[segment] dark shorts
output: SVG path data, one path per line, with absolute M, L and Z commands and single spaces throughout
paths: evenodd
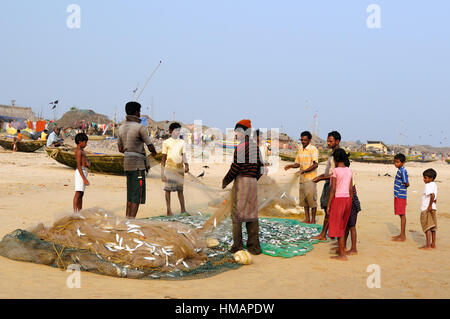
M 352 207 L 349 219 L 347 224 L 347 228 L 356 226 L 358 213 L 361 211 L 361 208 L 359 200 L 356 194 L 353 195 Z
M 127 180 L 127 202 L 131 202 L 137 204 L 145 204 L 146 194 L 146 185 L 145 170 L 137 170 L 135 171 L 127 171 L 125 172 Z
M 331 185 L 329 181 L 326 181 L 324 185 L 320 201 L 321 208 L 325 210 L 326 211 L 328 205 L 329 197 L 330 193 Z M 325 213 L 328 214 L 328 212 Z

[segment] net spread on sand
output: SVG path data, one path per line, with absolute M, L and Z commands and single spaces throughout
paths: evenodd
M 232 197 L 229 191 L 219 192 L 199 182 L 192 183 L 209 194 L 210 204 L 218 209 L 210 216 L 200 213 L 191 216 L 153 217 L 148 219 L 130 220 L 118 217 L 99 208 L 83 210 L 78 214 L 65 216 L 57 220 L 50 228 L 40 224 L 29 231 L 17 230 L 5 236 L 0 243 L 0 255 L 16 260 L 45 264 L 64 269 L 75 263 L 83 270 L 111 276 L 144 279 L 186 279 L 201 278 L 239 267 L 228 250 L 232 244 L 231 220 L 229 216 L 231 209 Z M 290 257 L 303 255 L 312 250 L 313 244 L 319 242 L 310 238 L 319 234 L 322 226 L 299 223 L 297 219 L 302 216 L 301 208 L 296 204 L 296 199 L 288 194 L 299 180 L 294 176 L 288 181 L 278 184 L 271 178 L 263 176 L 258 184 L 258 207 L 262 216 L 296 217 L 296 219 L 274 218 L 260 218 L 260 240 L 263 253 L 271 256 Z M 219 246 L 211 248 L 206 247 L 206 237 L 216 238 L 219 242 Z M 243 226 L 243 237 L 248 236 Z
M 322 231 L 322 226 L 302 223 L 298 220 L 281 218 L 259 218 L 259 224 L 260 232 L 259 236 L 263 254 L 269 255 L 275 257 L 283 257 L 287 258 L 304 255 L 313 249 L 313 245 L 320 241 L 310 238 L 317 235 Z M 227 217 L 220 225 L 205 233 L 205 236 L 215 238 L 219 241 L 219 246 L 220 250 L 210 252 L 207 257 L 214 257 L 219 255 L 231 247 L 233 242 L 232 237 L 232 223 L 231 218 Z M 210 217 L 199 213 L 193 216 L 175 216 L 171 217 L 163 216 L 150 218 L 154 220 L 172 222 L 178 222 L 189 225 L 194 228 L 200 229 Z M 245 226 L 243 229 L 243 237 L 245 244 L 247 235 Z

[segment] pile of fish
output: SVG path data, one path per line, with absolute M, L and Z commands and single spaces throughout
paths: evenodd
M 321 232 L 321 226 L 301 224 L 298 220 L 274 218 L 260 218 L 259 221 L 261 247 L 265 255 L 289 257 L 303 255 L 312 249 L 312 245 L 318 241 L 310 238 L 317 235 Z M 205 251 L 208 258 L 214 257 L 226 253 L 233 243 L 232 234 L 232 222 L 228 216 L 221 224 L 217 225 L 208 236 L 215 238 L 220 242 L 218 248 L 212 249 L 206 248 Z M 168 217 L 164 216 L 151 218 L 153 220 L 176 222 L 182 223 L 188 225 L 193 228 L 200 228 L 209 217 L 199 212 L 190 216 L 176 216 Z M 247 236 L 245 227 L 243 227 L 243 238 Z

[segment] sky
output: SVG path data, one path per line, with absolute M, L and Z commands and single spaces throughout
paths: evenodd
M 299 138 L 301 131 L 315 129 L 323 139 L 330 130 L 338 130 L 345 140 L 381 140 L 389 144 L 427 144 L 435 146 L 449 146 L 450 90 L 450 1 L 378 0 L 315 1 L 215 0 L 167 1 L 75 0 L 1 0 L 0 5 L 0 104 L 8 104 L 15 98 L 16 105 L 32 107 L 34 111 L 51 119 L 55 116 L 48 102 L 58 99 L 57 118 L 72 107 L 95 110 L 112 118 L 117 108 L 117 118 L 124 119 L 124 106 L 139 82 L 139 90 L 160 61 L 161 65 L 141 96 L 142 113 L 149 114 L 152 100 L 154 120 L 176 119 L 188 124 L 200 119 L 206 125 L 224 130 L 244 118 L 251 118 L 254 128 L 279 128 L 294 138 Z M 66 8 L 71 4 L 78 4 L 80 9 L 80 28 L 68 28 L 67 21 L 70 15 Z M 366 12 L 371 3 L 380 7 L 380 28 L 368 28 L 367 19 L 374 12 Z

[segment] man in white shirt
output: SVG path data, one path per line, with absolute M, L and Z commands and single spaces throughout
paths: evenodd
M 423 179 L 425 183 L 424 191 L 422 195 L 421 216 L 420 218 L 423 231 L 425 232 L 426 238 L 426 245 L 419 249 L 432 249 L 436 248 L 436 237 L 437 223 L 436 212 L 437 208 L 436 205 L 438 188 L 434 181 L 437 176 L 436 170 L 432 169 L 428 169 L 423 172 Z
M 49 147 L 57 147 L 62 145 L 64 144 L 60 141 L 62 140 L 58 140 L 58 136 L 60 132 L 60 129 L 56 127 L 52 130 L 54 131 L 48 136 L 46 146 Z
M 189 172 L 189 165 L 186 160 L 185 155 L 185 144 L 183 140 L 179 138 L 181 126 L 179 123 L 172 123 L 169 127 L 169 132 L 171 137 L 163 142 L 162 149 L 161 174 L 161 180 L 166 183 L 164 188 L 167 208 L 167 215 L 169 216 L 173 215 L 171 209 L 171 192 L 177 192 L 180 203 L 182 214 L 187 214 L 185 207 L 184 192 L 183 194 L 184 186 L 184 174 Z

